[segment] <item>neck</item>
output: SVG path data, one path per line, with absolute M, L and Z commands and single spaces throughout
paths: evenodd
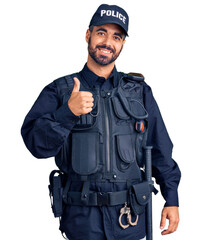
M 87 65 L 89 69 L 97 75 L 101 77 L 104 77 L 106 80 L 110 75 L 111 73 L 114 68 L 115 62 L 112 62 L 111 64 L 104 66 L 98 64 L 89 56 L 88 55 Z

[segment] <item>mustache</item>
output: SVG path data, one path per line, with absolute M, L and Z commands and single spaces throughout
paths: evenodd
M 108 46 L 104 45 L 97 45 L 96 48 L 101 48 L 106 49 L 112 52 L 113 53 L 115 53 L 115 50 Z

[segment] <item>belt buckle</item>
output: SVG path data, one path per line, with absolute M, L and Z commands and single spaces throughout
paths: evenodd
M 98 206 L 109 206 L 109 197 L 108 193 L 100 192 L 98 192 L 97 195 L 97 200 Z

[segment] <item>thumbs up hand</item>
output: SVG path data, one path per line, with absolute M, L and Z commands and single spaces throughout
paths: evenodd
M 80 80 L 79 82 L 78 78 L 74 77 L 74 84 L 75 82 L 74 87 L 72 92 L 79 92 L 80 88 Z
M 74 77 L 74 87 L 69 100 L 68 103 L 68 105 L 73 114 L 77 116 L 81 115 L 86 114 L 92 111 L 93 103 L 94 100 L 93 95 L 91 92 L 84 91 L 80 91 L 80 82 L 78 78 Z

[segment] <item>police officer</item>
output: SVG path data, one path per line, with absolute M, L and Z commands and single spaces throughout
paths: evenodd
M 63 196 L 60 229 L 71 240 L 85 239 L 90 240 L 118 239 L 137 240 L 142 239 L 146 236 L 145 223 L 145 204 L 152 188 L 144 179 L 144 171 L 139 169 L 144 167 L 144 161 L 143 146 L 152 145 L 152 163 L 153 175 L 160 186 L 161 192 L 165 200 L 165 205 L 162 212 L 160 228 L 165 229 L 166 219 L 170 219 L 168 229 L 162 230 L 162 236 L 176 231 L 179 221 L 177 188 L 180 180 L 180 171 L 177 164 L 171 157 L 173 145 L 169 137 L 156 102 L 152 94 L 151 88 L 145 83 L 142 75 L 133 76 L 117 72 L 115 62 L 125 44 L 128 31 L 129 18 L 126 12 L 118 6 L 101 4 L 93 16 L 86 34 L 86 41 L 88 45 L 88 59 L 83 69 L 79 73 L 63 77 L 51 83 L 44 88 L 26 117 L 21 130 L 22 136 L 27 147 L 36 158 L 46 158 L 55 156 L 57 166 L 61 169 Z M 122 216 L 129 211 L 128 218 Z

